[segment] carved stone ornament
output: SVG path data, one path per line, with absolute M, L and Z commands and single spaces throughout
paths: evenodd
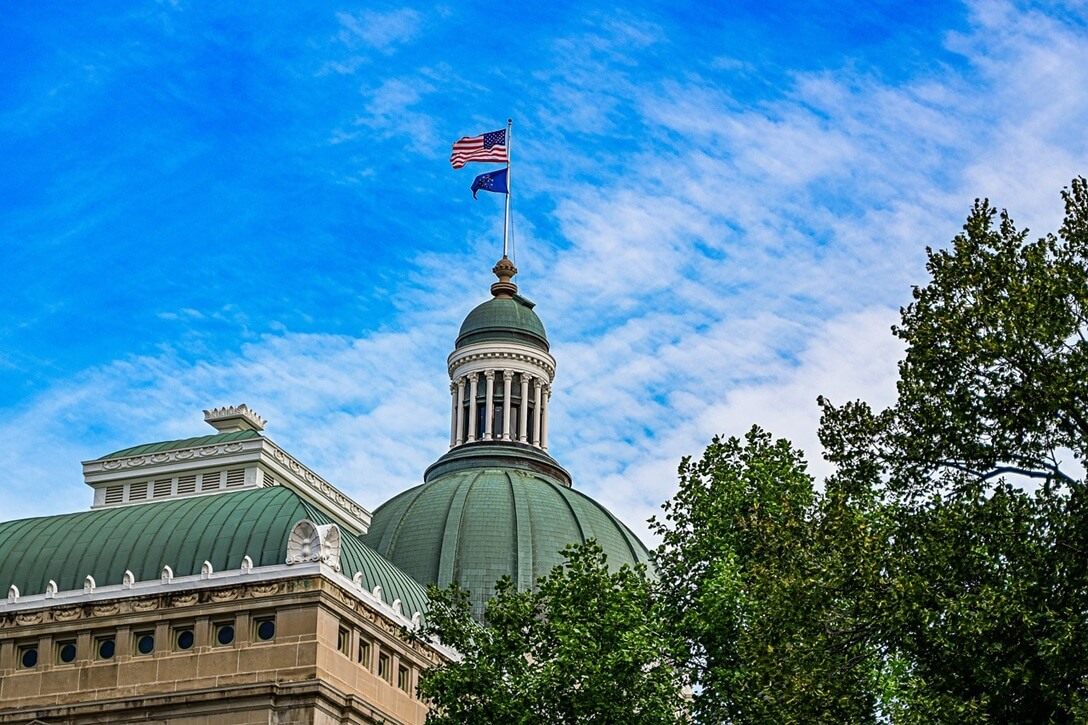
M 55 621 L 71 621 L 80 618 L 82 611 L 80 607 L 72 607 L 70 608 L 56 609 L 53 613 L 53 617 Z
M 339 527 L 335 524 L 319 526 L 304 518 L 295 524 L 289 536 L 287 547 L 286 565 L 317 562 L 325 563 L 336 571 L 340 571 L 340 555 L 341 537 Z
M 20 595 L 19 588 L 14 584 L 10 586 L 8 594 L 8 603 L 14 603 L 18 601 Z

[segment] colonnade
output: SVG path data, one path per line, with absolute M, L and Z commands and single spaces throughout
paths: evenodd
M 518 441 L 547 450 L 548 416 L 548 403 L 551 393 L 551 386 L 547 380 L 522 372 L 507 370 L 488 369 L 457 377 L 451 384 L 451 447 L 480 440 Z M 501 375 L 501 431 L 493 430 L 496 411 L 496 379 Z M 518 419 L 515 432 L 511 415 L 514 401 L 513 390 L 514 377 L 518 377 L 519 393 Z M 478 430 L 479 404 L 479 385 L 484 384 L 484 401 L 483 430 Z M 533 389 L 532 400 L 529 391 L 530 385 Z M 530 406 L 533 417 L 530 422 L 529 415 Z

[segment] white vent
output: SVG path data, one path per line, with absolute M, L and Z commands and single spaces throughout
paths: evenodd
M 271 487 L 279 485 L 275 478 L 266 472 L 262 472 L 262 485 L 266 487 Z
M 172 479 L 161 479 L 154 482 L 153 495 L 154 498 L 167 497 L 171 495 L 172 489 Z
M 236 469 L 234 470 L 228 470 L 226 478 L 226 488 L 230 489 L 244 486 L 245 480 L 245 473 L 244 469 Z
M 201 491 L 216 490 L 220 488 L 221 472 L 206 473 L 202 474 L 201 483 Z
M 128 500 L 131 501 L 143 500 L 147 498 L 148 482 L 139 482 L 130 484 L 129 491 L 129 496 Z
M 182 495 L 195 493 L 196 489 L 196 474 L 190 474 L 182 476 L 178 477 L 177 490 L 177 494 Z
M 122 484 L 117 486 L 107 486 L 104 501 L 105 504 L 118 504 L 122 502 L 124 497 L 124 488 Z

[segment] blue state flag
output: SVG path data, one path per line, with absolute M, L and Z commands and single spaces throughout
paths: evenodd
M 474 198 L 477 198 L 477 194 L 478 190 L 482 190 L 497 193 L 508 194 L 507 175 L 509 169 L 503 169 L 478 175 L 474 180 L 471 186 Z

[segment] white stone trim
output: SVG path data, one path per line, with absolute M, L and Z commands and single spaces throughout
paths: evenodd
M 319 526 L 306 519 L 302 519 L 293 526 L 288 538 L 286 560 L 286 565 L 314 562 L 321 562 L 337 571 L 341 570 L 340 559 L 341 538 L 339 527 L 334 524 Z
M 515 372 L 525 372 L 535 377 L 546 378 L 549 382 L 555 377 L 556 361 L 550 354 L 523 344 L 500 342 L 483 342 L 463 347 L 454 351 L 449 355 L 447 363 L 449 375 L 451 379 L 489 369 L 509 369 Z
M 369 511 L 286 452 L 268 438 L 260 437 L 246 440 L 111 459 L 82 462 L 86 484 L 96 489 L 93 509 L 118 506 L 139 505 L 173 499 L 211 495 L 261 486 L 269 478 L 291 489 L 310 502 L 328 512 L 351 533 L 361 535 L 368 530 L 371 517 Z M 221 482 L 219 489 L 197 491 L 178 495 L 176 478 L 187 473 L 210 473 L 227 470 L 244 469 L 244 485 L 227 490 Z M 128 488 L 131 484 L 168 477 L 173 479 L 171 496 L 128 501 Z M 105 504 L 105 488 L 125 485 L 125 495 L 120 503 Z

